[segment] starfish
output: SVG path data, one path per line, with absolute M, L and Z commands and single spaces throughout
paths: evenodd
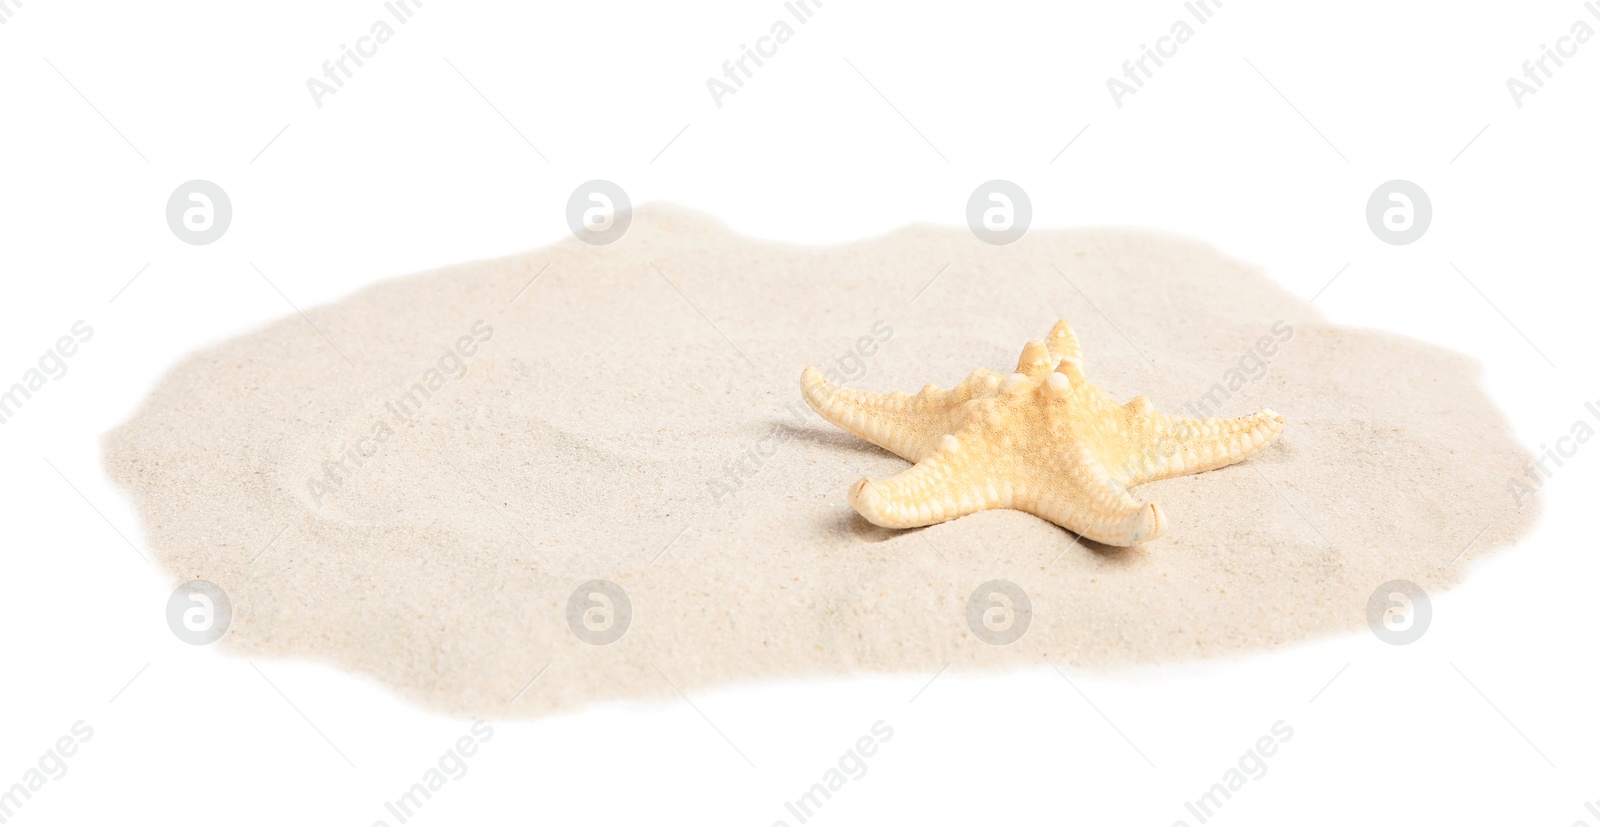
M 1160 537 L 1166 525 L 1159 506 L 1132 498 L 1129 486 L 1221 468 L 1254 456 L 1276 440 L 1284 426 L 1284 418 L 1268 409 L 1240 418 L 1189 419 L 1156 412 L 1145 395 L 1121 405 L 1085 378 L 1080 347 L 1067 321 L 1056 323 L 1046 341 L 1030 341 L 1023 349 L 1014 373 L 1006 377 L 980 368 L 951 390 L 928 385 L 916 394 L 867 392 L 831 385 L 815 367 L 807 367 L 800 378 L 806 403 L 828 421 L 915 464 L 910 469 L 882 481 L 858 480 L 849 491 L 849 503 L 868 521 L 890 529 L 931 525 L 990 508 L 1016 509 L 1039 516 L 1091 540 L 1114 546 L 1130 546 Z

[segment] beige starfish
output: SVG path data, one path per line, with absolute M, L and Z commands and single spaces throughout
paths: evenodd
M 800 381 L 809 406 L 833 424 L 915 463 L 913 467 L 880 483 L 861 478 L 850 490 L 849 502 L 867 520 L 883 527 L 906 528 L 930 525 L 990 508 L 1011 508 L 1035 514 L 1091 540 L 1125 547 L 1157 538 L 1165 527 L 1160 508 L 1131 497 L 1126 489 L 1137 484 L 1224 467 L 1259 453 L 1279 436 L 1285 419 L 1269 409 L 1235 419 L 1190 419 L 1158 413 L 1143 395 L 1122 406 L 1084 377 L 1080 348 L 1066 320 L 1056 323 L 1046 342 L 1031 341 L 1024 347 L 1015 372 L 1007 378 L 980 368 L 950 391 L 929 384 L 916 395 L 871 393 L 831 385 L 815 367 L 805 368 Z

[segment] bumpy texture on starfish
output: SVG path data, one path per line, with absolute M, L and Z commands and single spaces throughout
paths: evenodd
M 1024 347 L 1015 372 L 1007 378 L 980 368 L 950 391 L 929 384 L 916 395 L 871 393 L 831 385 L 815 367 L 806 368 L 800 380 L 807 404 L 828 421 L 916 464 L 911 469 L 880 482 L 859 479 L 848 494 L 852 506 L 870 522 L 884 527 L 907 528 L 930 525 L 990 508 L 1011 508 L 1037 515 L 1092 540 L 1123 547 L 1157 538 L 1165 527 L 1159 507 L 1136 500 L 1126 490 L 1137 484 L 1224 467 L 1255 455 L 1273 442 L 1283 430 L 1284 418 L 1268 409 L 1238 419 L 1190 419 L 1157 413 L 1144 395 L 1121 406 L 1085 378 L 1078 342 L 1064 319 L 1053 328 L 1046 342 L 1031 341 Z

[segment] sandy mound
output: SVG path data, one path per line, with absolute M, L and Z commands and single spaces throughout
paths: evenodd
M 669 694 L 749 678 L 1067 662 L 1091 666 L 1216 656 L 1365 627 L 1368 598 L 1381 582 L 1405 578 L 1433 591 L 1454 583 L 1470 560 L 1509 544 L 1531 525 L 1538 507 L 1518 508 L 1506 485 L 1526 458 L 1478 384 L 1478 367 L 1466 357 L 1393 335 L 1336 327 L 1250 269 L 1197 242 L 1126 230 L 1033 231 L 1009 247 L 984 245 L 965 229 L 918 226 L 865 242 L 823 249 L 746 240 L 696 212 L 649 206 L 619 242 L 599 248 L 576 242 L 386 281 L 299 316 L 190 356 L 162 381 L 137 417 L 105 437 L 105 464 L 138 504 L 150 548 L 177 580 L 212 580 L 235 604 L 226 643 L 239 653 L 319 657 L 371 675 L 435 708 L 481 715 L 526 715 L 601 699 Z M 886 478 L 907 464 L 824 423 L 800 402 L 798 373 L 813 363 L 858 387 L 913 392 L 929 381 L 948 388 L 979 366 L 1008 372 L 1025 340 L 1041 338 L 1058 317 L 1071 320 L 1082 343 L 1088 376 L 1123 401 L 1142 392 L 1167 413 L 1236 416 L 1269 406 L 1289 420 L 1280 442 L 1245 464 L 1133 489 L 1165 510 L 1167 535 L 1141 548 L 1107 549 L 1022 512 L 994 511 L 907 533 L 874 528 L 848 508 L 845 492 L 857 477 Z M 1032 605 L 1023 639 L 1003 647 L 981 641 L 968 623 L 968 597 L 992 579 L 1016 583 Z

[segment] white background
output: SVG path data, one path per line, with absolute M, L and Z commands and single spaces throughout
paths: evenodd
M 98 436 L 127 418 L 164 371 L 190 350 L 341 295 L 387 276 L 540 246 L 566 234 L 563 203 L 582 180 L 616 180 L 640 203 L 664 199 L 709 212 L 749 235 L 813 243 L 861 239 L 916 220 L 962 225 L 965 199 L 982 180 L 1010 178 L 1031 193 L 1035 226 L 1134 225 L 1191 234 L 1249 262 L 1341 323 L 1386 328 L 1469 353 L 1484 363 L 1483 381 L 1530 448 L 1562 436 L 1599 395 L 1594 287 L 1600 42 L 1589 42 L 1518 108 L 1505 82 L 1588 13 L 1577 0 L 1513 5 L 1228 2 L 1137 94 L 1115 107 L 1105 81 L 1186 13 L 1180 3 L 897 4 L 832 0 L 718 109 L 704 82 L 786 13 L 780 3 L 490 4 L 431 1 L 319 109 L 304 82 L 386 12 L 379 2 L 24 2 L 0 28 L 0 380 L 9 385 L 80 318 L 95 336 L 0 432 L 4 570 L 0 578 L 0 785 L 10 786 L 80 718 L 95 734 L 10 823 L 398 823 L 383 810 L 471 725 L 419 711 L 376 684 L 315 663 L 243 660 L 176 641 L 162 618 L 171 583 L 145 555 L 139 518 L 99 470 Z M 1599 797 L 1594 510 L 1600 446 L 1587 446 L 1545 487 L 1546 517 L 1523 543 L 1475 566 L 1465 586 L 1435 598 L 1433 626 L 1417 644 L 1393 648 L 1364 633 L 1237 660 L 1117 673 L 1042 668 L 1001 676 L 911 675 L 733 688 L 680 701 L 602 707 L 535 722 L 494 722 L 494 735 L 412 823 L 799 823 L 784 809 L 880 718 L 896 734 L 814 819 L 817 824 L 946 823 L 1199 824 L 1185 809 L 1281 718 L 1295 734 L 1212 821 L 1218 824 L 1600 824 L 1582 805 Z M 211 246 L 181 244 L 164 222 L 167 195 L 194 177 L 218 182 L 235 206 L 232 228 Z M 1432 196 L 1433 226 L 1411 246 L 1382 244 L 1366 226 L 1365 201 L 1379 183 L 1414 180 Z

